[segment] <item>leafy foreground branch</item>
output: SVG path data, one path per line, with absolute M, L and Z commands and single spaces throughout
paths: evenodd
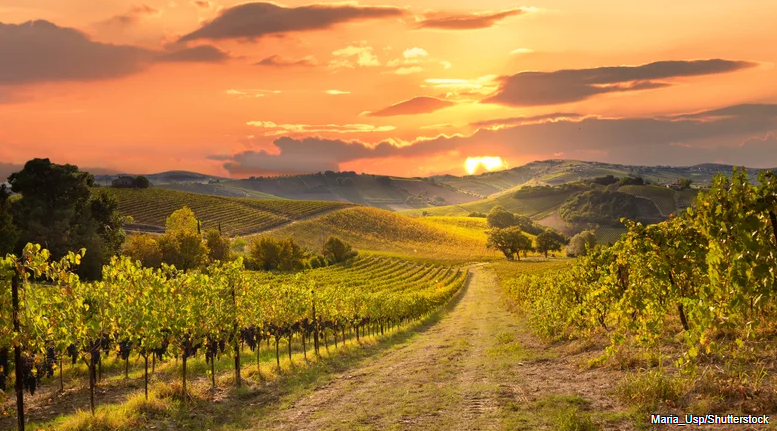
M 629 231 L 612 247 L 597 247 L 579 259 L 571 268 L 530 275 L 521 275 L 504 285 L 510 296 L 530 312 L 531 322 L 538 333 L 548 339 L 580 338 L 593 340 L 603 337 L 609 338 L 609 346 L 599 364 L 607 360 L 628 368 L 657 368 L 647 380 L 639 375 L 624 383 L 621 395 L 646 408 L 654 408 L 656 399 L 663 405 L 694 406 L 700 411 L 730 410 L 734 403 L 744 412 L 777 412 L 777 393 L 774 386 L 774 352 L 777 347 L 777 285 L 777 175 L 761 172 L 758 185 L 749 183 L 745 171 L 735 171 L 731 180 L 719 175 L 710 190 L 698 196 L 694 208 L 665 222 L 648 226 L 626 221 Z M 681 381 L 666 382 L 662 379 L 673 370 L 682 370 Z

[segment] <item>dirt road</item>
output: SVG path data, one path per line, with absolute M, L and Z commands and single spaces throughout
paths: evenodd
M 569 358 L 542 347 L 504 306 L 495 275 L 487 266 L 473 268 L 470 280 L 458 300 L 439 321 L 406 341 L 352 369 L 338 375 L 328 383 L 295 401 L 287 408 L 272 413 L 256 425 L 255 429 L 300 430 L 412 429 L 429 430 L 556 429 L 560 421 L 582 421 L 592 412 L 599 422 L 603 412 L 618 408 L 606 394 L 613 380 L 601 371 L 582 370 Z M 607 429 L 629 429 L 628 420 L 608 412 Z

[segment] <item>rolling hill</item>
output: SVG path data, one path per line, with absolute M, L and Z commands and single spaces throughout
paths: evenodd
M 296 241 L 312 249 L 320 249 L 327 238 L 331 235 L 338 236 L 353 245 L 356 249 L 417 260 L 444 262 L 462 262 L 474 259 L 495 259 L 499 257 L 494 251 L 486 250 L 485 219 L 468 220 L 464 218 L 444 218 L 414 219 L 394 212 L 363 206 L 358 206 L 330 212 L 317 217 L 292 223 L 270 231 L 270 235 L 280 237 L 292 237 Z
M 334 209 L 348 207 L 347 203 L 320 201 L 303 201 L 280 199 L 263 200 L 214 196 L 169 190 L 161 188 L 139 189 L 125 189 L 100 188 L 96 190 L 106 190 L 117 198 L 120 212 L 133 217 L 134 223 L 128 226 L 126 230 L 157 231 L 163 230 L 166 218 L 174 211 L 181 208 L 185 205 L 190 207 L 201 221 L 203 229 L 220 228 L 227 236 L 244 235 L 263 231 L 269 228 Z
M 245 179 L 234 179 L 183 171 L 170 171 L 146 176 L 155 187 L 216 196 L 268 199 L 278 198 L 356 203 L 396 211 L 410 211 L 416 209 L 432 208 L 435 214 L 464 215 L 470 211 L 480 211 L 490 207 L 482 200 L 512 193 L 523 186 L 560 185 L 610 175 L 617 177 L 638 176 L 655 185 L 664 185 L 685 178 L 691 179 L 696 187 L 708 186 L 716 174 L 731 175 L 733 165 L 705 164 L 686 167 L 656 166 L 636 166 L 572 160 L 547 160 L 533 162 L 515 168 L 466 176 L 440 175 L 423 178 L 391 177 L 352 172 L 324 172 L 273 177 L 252 177 Z M 504 202 L 517 207 L 514 211 L 535 217 L 549 216 L 555 203 L 543 198 L 534 202 L 530 200 L 522 203 Z M 667 197 L 660 197 L 656 191 L 634 189 L 632 194 L 654 200 L 663 214 L 667 214 L 672 206 Z M 675 196 L 675 210 L 687 207 L 693 197 L 686 195 Z M 119 175 L 96 175 L 96 182 L 107 186 Z M 755 179 L 760 169 L 748 169 L 750 176 Z M 459 208 L 438 209 L 446 206 L 463 206 Z

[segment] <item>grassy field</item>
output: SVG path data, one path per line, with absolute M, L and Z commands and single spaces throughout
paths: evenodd
M 157 188 L 143 189 L 106 189 L 117 198 L 120 212 L 133 217 L 135 223 L 163 227 L 168 216 L 185 205 L 190 207 L 201 222 L 204 229 L 217 228 L 220 224 L 225 235 L 244 235 L 259 232 L 284 223 L 333 209 L 344 208 L 350 204 L 327 201 L 304 201 L 275 199 L 263 200 L 204 195 Z

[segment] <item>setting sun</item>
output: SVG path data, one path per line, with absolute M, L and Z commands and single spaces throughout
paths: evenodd
M 487 156 L 483 156 L 481 157 L 468 157 L 465 163 L 466 172 L 471 175 L 477 171 L 480 165 L 488 171 L 491 171 L 508 168 L 506 161 L 503 161 L 501 157 Z

